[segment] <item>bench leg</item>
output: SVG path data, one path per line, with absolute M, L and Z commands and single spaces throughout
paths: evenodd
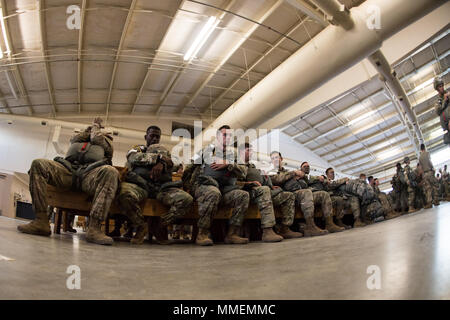
M 194 221 L 192 226 L 193 226 L 192 232 L 192 236 L 191 241 L 193 243 L 195 243 L 197 237 L 199 232 L 199 229 L 197 224 L 196 221 Z
M 61 226 L 62 214 L 62 210 L 58 208 L 56 210 L 54 222 L 54 233 L 56 234 L 60 234 Z
M 62 216 L 63 232 L 67 232 L 68 231 L 69 219 L 69 215 L 67 211 L 63 211 Z

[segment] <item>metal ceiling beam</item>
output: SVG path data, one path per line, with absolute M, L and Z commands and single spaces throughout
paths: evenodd
M 45 14 L 42 10 L 45 8 L 44 1 L 46 0 L 38 0 L 38 5 L 37 3 L 38 11 L 37 9 L 38 17 L 40 34 L 41 46 L 41 53 L 44 57 L 46 54 L 46 42 L 47 44 L 46 33 Z M 52 113 L 55 118 L 57 110 L 56 106 L 53 87 L 51 77 L 49 62 L 44 59 L 44 63 L 45 73 L 48 91 L 50 101 L 52 109 Z
M 213 73 L 212 73 L 204 80 L 200 86 L 189 99 L 185 105 L 180 108 L 179 112 L 182 113 L 186 107 L 191 105 L 191 104 L 196 98 L 213 77 L 215 73 L 219 71 L 225 64 L 241 47 L 244 43 L 258 28 L 260 24 L 253 24 L 245 33 L 243 37 L 229 50 L 214 69 Z M 283 0 L 278 0 L 275 4 L 270 7 L 262 16 L 257 19 L 257 23 L 262 23 L 269 17 L 283 4 Z
M 329 24 L 329 22 L 325 20 L 324 16 L 310 5 L 304 1 L 302 0 L 284 0 L 288 3 L 294 7 L 301 11 L 320 24 L 324 27 L 327 27 Z
M 108 96 L 106 106 L 106 118 L 105 122 L 109 121 L 108 120 L 110 106 L 112 93 L 116 77 L 116 74 L 118 66 L 118 60 L 121 54 L 122 49 L 124 44 L 127 32 L 132 19 L 137 1 L 138 0 L 132 0 L 122 32 L 121 37 L 117 51 L 112 74 L 110 83 Z
M 354 26 L 354 22 L 350 15 L 350 11 L 344 5 L 340 3 L 336 0 L 310 0 L 327 15 L 327 19 L 331 24 L 343 27 L 346 30 L 351 30 Z
M 132 109 L 130 113 L 132 114 L 134 113 L 136 109 L 136 105 L 137 105 L 141 97 L 146 84 L 148 79 L 150 75 L 151 69 L 155 60 L 156 60 L 156 54 L 155 54 L 148 68 L 145 76 L 140 87 L 134 104 Z M 174 16 L 174 17 L 166 30 L 164 35 L 161 40 L 159 47 L 156 51 L 156 53 L 160 50 L 161 46 L 164 42 L 174 22 L 181 11 L 181 9 L 183 6 L 186 0 L 182 0 Z
M 6 2 L 5 0 L 0 0 L 1 8 L 3 16 L 4 22 L 5 32 L 7 40 L 10 46 L 10 52 L 8 55 L 8 59 L 11 63 L 14 53 L 14 47 L 11 41 L 11 37 L 7 19 L 4 17 L 7 17 Z M 31 105 L 31 103 L 26 92 L 25 86 L 24 86 L 20 71 L 17 66 L 12 70 L 12 71 L 22 96 L 24 96 L 27 105 Z M 28 114 L 31 115 L 34 113 L 32 107 L 27 107 Z M 8 73 L 8 69 L 4 72 Z M 14 93 L 14 88 L 12 88 L 12 89 Z M 8 78 L 10 76 L 7 74 Z
M 189 65 L 194 58 L 195 57 L 191 57 L 189 61 L 185 62 L 183 60 L 183 62 L 181 66 L 173 75 L 166 86 L 160 99 L 159 105 L 156 110 L 154 114 L 158 115 L 161 109 L 161 107 L 165 102 L 180 80 L 181 76 L 181 69 Z M 236 1 L 237 0 L 229 0 L 225 8 L 225 11 L 222 11 L 218 18 L 216 18 L 220 21 L 224 18 L 227 13 L 228 9 L 229 11 Z
M 263 60 L 278 47 L 279 47 L 286 38 L 282 36 L 267 50 L 263 53 L 261 57 L 259 58 L 247 68 L 247 70 L 243 73 L 227 88 L 213 101 L 212 106 L 213 107 L 220 101 L 224 98 L 227 93 L 244 77 L 251 71 Z M 303 19 L 295 24 L 295 25 L 288 30 L 287 36 L 291 36 L 295 31 L 307 21 L 307 19 Z M 201 112 L 206 113 L 206 109 Z
M 78 62 L 77 63 L 77 82 L 78 82 L 77 86 L 78 90 L 77 94 L 78 98 L 78 112 L 81 113 L 82 109 L 82 89 L 83 91 L 82 82 L 82 76 L 83 78 L 82 69 L 81 53 L 83 49 L 83 45 L 85 28 L 85 20 L 87 4 L 87 0 L 82 0 L 81 17 L 81 22 L 79 32 L 78 46 L 77 55 Z

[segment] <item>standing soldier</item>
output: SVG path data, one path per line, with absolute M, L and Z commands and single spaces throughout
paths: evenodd
M 438 193 L 437 186 L 437 182 L 434 174 L 434 170 L 433 165 L 431 161 L 429 153 L 425 149 L 425 145 L 421 143 L 420 150 L 421 153 L 419 158 L 419 162 L 423 170 L 423 177 L 424 181 L 423 186 L 424 194 L 425 192 L 426 203 L 424 207 L 426 209 L 432 208 L 432 204 L 436 205 L 435 206 L 439 205 Z
M 397 210 L 401 212 L 401 214 L 407 214 L 408 198 L 407 187 L 404 170 L 401 166 L 401 163 L 396 163 L 396 173 L 392 179 L 392 185 L 395 192 L 396 204 L 395 206 Z
M 415 199 L 415 192 L 414 187 L 415 189 L 416 185 L 414 174 L 414 171 L 411 169 L 410 164 L 410 160 L 408 156 L 407 155 L 404 159 L 405 169 L 404 167 L 405 179 L 407 183 L 408 203 L 408 213 L 412 213 L 417 211 L 418 210 L 414 207 Z
M 291 171 L 286 170 L 282 165 L 283 159 L 280 152 L 276 151 L 272 151 L 270 156 L 272 163 L 274 169 L 268 173 L 274 185 L 279 186 L 284 190 L 294 193 L 296 201 L 296 206 L 300 207 L 306 221 L 306 225 L 303 231 L 305 237 L 327 235 L 329 231 L 318 228 L 314 221 L 314 204 L 313 195 L 311 189 L 302 188 L 298 180 L 304 177 L 305 173 L 299 170 Z
M 177 219 L 185 215 L 190 211 L 193 201 L 192 197 L 180 188 L 182 186 L 181 182 L 172 182 L 172 172 L 175 171 L 179 164 L 174 163 L 169 151 L 165 147 L 160 144 L 161 131 L 159 127 L 155 126 L 149 126 L 144 137 L 146 141 L 146 146 L 140 145 L 133 147 L 127 154 L 127 173 L 119 194 L 119 204 L 122 211 L 131 221 L 133 225 L 137 228 L 136 234 L 131 241 L 132 244 L 142 244 L 148 231 L 148 227 L 142 214 L 141 203 L 148 197 L 157 199 L 170 208 L 168 212 L 164 213 L 161 218 L 163 227 L 166 227 Z
M 358 197 L 342 191 L 339 188 L 339 186 L 348 182 L 350 179 L 346 178 L 335 180 L 335 173 L 333 168 L 328 168 L 326 171 L 326 175 L 329 182 L 328 184 L 328 188 L 335 212 L 335 216 L 337 221 L 337 226 L 343 227 L 347 229 L 352 228 L 344 224 L 342 220 L 344 216 L 345 210 L 349 210 L 353 216 L 355 221 L 353 227 L 355 228 L 362 227 L 366 225 L 360 218 L 360 205 Z
M 107 216 L 118 187 L 119 177 L 118 171 L 113 167 L 111 162 L 113 154 L 112 137 L 105 133 L 101 133 L 102 122 L 101 118 L 96 118 L 93 124 L 84 131 L 74 136 L 71 140 L 71 144 L 65 158 L 56 157 L 54 161 L 42 159 L 33 160 L 29 173 L 30 179 L 30 190 L 33 206 L 37 218 L 28 224 L 18 226 L 18 230 L 25 233 L 46 236 L 51 234 L 47 213 L 48 202 L 47 197 L 47 184 L 62 190 L 82 191 L 93 197 L 89 220 L 89 226 L 86 238 L 88 242 L 105 245 L 111 245 L 114 241 L 102 232 L 101 227 Z
M 295 213 L 295 197 L 293 193 L 284 191 L 279 187 L 273 186 L 270 177 L 261 174 L 254 164 L 249 162 L 253 151 L 249 143 L 246 143 L 239 148 L 240 158 L 243 163 L 242 168 L 245 178 L 245 184 L 244 189 L 249 192 L 251 200 L 257 203 L 261 216 L 261 224 L 263 231 L 262 240 L 266 242 L 275 242 L 290 238 L 298 238 L 304 236 L 300 233 L 291 231 L 289 227 L 293 224 Z M 276 222 L 275 220 L 274 209 L 275 206 L 281 208 L 282 216 L 282 223 L 279 229 L 279 236 L 275 234 L 272 229 Z
M 444 165 L 444 169 L 442 173 L 442 179 L 444 187 L 444 199 L 448 201 L 450 201 L 450 176 L 448 172 L 447 171 L 447 165 Z
M 443 130 L 448 132 L 444 136 L 444 144 L 450 144 L 450 108 L 448 107 L 449 103 L 449 96 L 447 90 L 444 89 L 444 83 L 441 77 L 436 77 L 434 80 L 434 87 L 437 92 L 439 97 L 434 106 L 436 114 L 440 117 L 441 126 Z
M 203 155 L 203 164 L 186 168 L 183 181 L 194 196 L 198 203 L 198 213 L 200 217 L 198 221 L 199 232 L 196 240 L 196 244 L 203 246 L 213 245 L 209 230 L 211 226 L 211 221 L 218 210 L 218 206 L 221 201 L 224 205 L 233 207 L 232 215 L 229 221 L 229 229 L 224 241 L 228 244 L 244 244 L 248 243 L 248 238 L 240 237 L 240 232 L 249 204 L 250 198 L 249 193 L 243 190 L 236 184 L 237 178 L 243 178 L 242 168 L 238 165 L 234 156 L 234 149 L 230 146 L 231 136 L 231 129 L 228 125 L 224 125 L 217 130 L 215 143 L 204 150 Z

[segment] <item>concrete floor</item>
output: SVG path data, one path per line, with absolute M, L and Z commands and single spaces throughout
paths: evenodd
M 450 202 L 444 202 L 440 206 L 362 228 L 321 237 L 289 240 L 274 244 L 254 243 L 242 246 L 218 245 L 211 247 L 200 247 L 190 244 L 181 244 L 166 246 L 151 244 L 135 247 L 127 243 L 116 243 L 111 247 L 104 247 L 84 242 L 84 233 L 75 235 L 69 234 L 53 235 L 49 238 L 22 234 L 15 229 L 22 221 L 0 217 L 0 299 L 450 299 Z M 81 290 L 68 290 L 65 282 L 69 276 L 66 272 L 68 265 L 78 265 L 81 270 Z M 381 273 L 381 289 L 368 290 L 367 285 L 368 275 L 367 268 L 372 265 L 379 266 Z

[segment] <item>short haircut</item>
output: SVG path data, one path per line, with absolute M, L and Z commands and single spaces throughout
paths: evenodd
M 151 125 L 153 126 L 149 126 L 146 131 L 147 135 L 149 131 L 153 129 L 154 130 L 160 131 L 161 133 L 161 129 L 157 126 Z
M 361 173 L 359 177 L 362 178 L 362 177 L 366 177 L 366 174 L 365 173 Z
M 303 167 L 304 164 L 309 162 L 306 161 L 302 163 L 300 167 Z
M 326 169 L 325 173 L 328 174 L 329 171 L 334 169 L 330 167 L 331 168 Z
M 374 181 L 378 181 L 378 178 L 375 178 Z
M 222 125 L 217 131 L 218 134 L 222 129 L 227 129 L 228 130 L 232 128 L 228 125 Z
M 373 176 L 369 176 L 368 179 L 370 181 L 374 179 Z
M 425 150 L 425 145 L 422 143 L 420 146 L 421 151 L 422 150 Z
M 270 154 L 271 157 L 273 154 L 278 154 L 281 159 L 282 157 L 282 156 L 280 152 L 278 151 L 272 151 Z

